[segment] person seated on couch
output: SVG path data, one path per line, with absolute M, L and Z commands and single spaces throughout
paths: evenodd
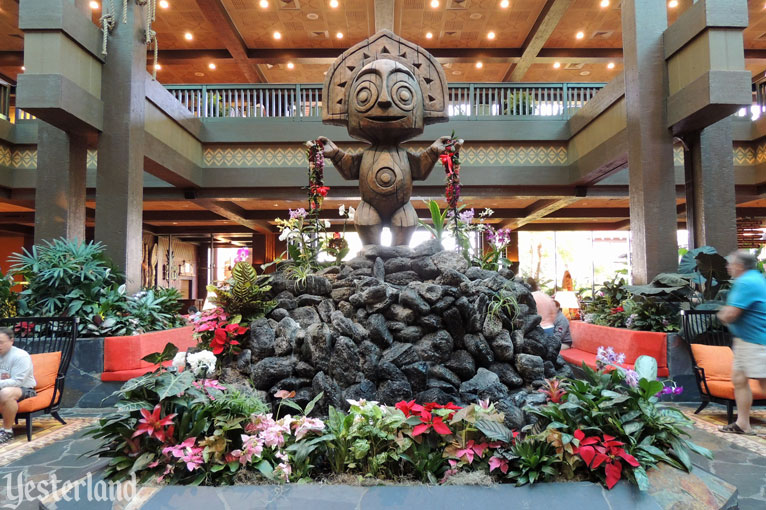
M 0 445 L 11 441 L 14 436 L 12 428 L 18 411 L 18 402 L 35 396 L 36 381 L 34 377 L 31 356 L 25 351 L 13 346 L 14 338 L 13 330 L 6 328 L 0 328 L 0 410 L 3 420 L 3 428 L 0 432 Z
M 554 323 L 554 329 L 553 336 L 561 342 L 561 349 L 563 350 L 571 348 L 572 343 L 572 339 L 569 322 L 564 314 L 558 301 L 554 300 L 557 310 L 557 314 Z

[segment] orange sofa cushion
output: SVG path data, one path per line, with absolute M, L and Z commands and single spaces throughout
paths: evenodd
M 37 393 L 35 397 L 24 400 L 19 403 L 19 412 L 32 412 L 41 410 L 46 408 L 52 404 L 51 399 L 53 398 L 54 388 L 61 360 L 61 352 L 50 352 L 30 355 L 33 366 L 34 375 L 37 385 L 35 389 Z M 60 400 L 60 393 L 56 400 Z
M 173 343 L 181 352 L 197 345 L 197 341 L 193 336 L 193 326 L 184 327 L 132 336 L 116 337 L 107 337 L 104 341 L 104 371 L 101 376 L 102 381 L 126 381 L 154 370 L 157 366 L 141 360 L 146 356 L 155 352 L 161 352 L 167 343 Z
M 726 346 L 713 346 L 697 344 L 690 344 L 696 364 L 703 369 L 710 395 L 715 397 L 734 400 L 734 387 L 731 381 L 732 364 L 734 359 L 732 349 Z M 748 380 L 755 400 L 766 400 L 766 395 L 756 380 Z M 703 386 L 700 391 L 705 391 Z
M 568 362 L 580 366 L 583 361 L 592 368 L 596 368 L 596 354 L 599 346 L 611 346 L 616 353 L 625 353 L 625 361 L 623 367 L 632 369 L 637 358 L 642 355 L 647 355 L 656 359 L 658 366 L 658 376 L 666 378 L 669 374 L 667 359 L 667 335 L 663 333 L 638 331 L 602 326 L 586 323 L 582 321 L 570 321 L 570 331 L 573 339 L 572 348 L 561 351 L 561 356 Z

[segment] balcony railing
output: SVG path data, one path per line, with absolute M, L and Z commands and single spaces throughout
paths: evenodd
M 450 84 L 448 94 L 448 110 L 450 117 L 460 119 L 513 118 L 524 119 L 567 119 L 593 97 L 606 84 L 542 83 L 473 83 L 469 84 Z M 270 118 L 321 119 L 322 111 L 322 86 L 317 84 L 278 85 L 255 84 L 251 85 L 166 85 L 167 89 L 194 115 L 201 118 L 243 117 L 254 118 Z
M 3 81 L 0 81 L 0 118 L 7 120 L 9 120 L 10 106 L 10 100 L 11 86 Z

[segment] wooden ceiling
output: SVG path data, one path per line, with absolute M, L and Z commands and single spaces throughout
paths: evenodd
M 511 0 L 507 8 L 501 7 L 501 0 L 440 0 L 438 8 L 432 8 L 430 0 L 339 0 L 336 9 L 330 6 L 331 0 L 265 0 L 267 5 L 262 8 L 260 0 L 167 0 L 168 8 L 159 7 L 154 28 L 158 34 L 161 68 L 157 78 L 164 83 L 244 83 L 256 81 L 275 83 L 321 83 L 329 64 L 337 53 L 375 33 L 375 1 L 381 1 L 393 11 L 393 25 L 396 33 L 429 49 L 438 50 L 449 82 L 496 82 L 509 79 L 514 59 L 518 59 L 535 34 L 552 0 Z M 620 0 L 610 0 L 608 7 L 601 7 L 601 0 L 572 0 L 539 54 L 521 80 L 531 82 L 607 82 L 622 70 L 621 48 L 622 41 Z M 18 0 L 0 0 L 0 74 L 13 83 L 21 69 L 24 34 L 18 29 Z M 766 51 L 766 12 L 763 1 L 749 1 L 750 26 L 744 31 L 745 49 Z M 765 52 L 747 58 L 747 67 L 754 75 L 766 70 Z M 671 24 L 694 0 L 678 0 L 678 7 L 667 9 Z M 229 23 L 223 23 L 209 13 L 218 10 Z M 100 8 L 92 11 L 92 19 L 96 24 L 101 13 Z M 243 57 L 235 59 L 237 40 Z M 554 70 L 553 62 L 562 60 L 562 66 Z M 585 35 L 581 40 L 575 37 L 580 30 Z M 282 34 L 280 39 L 274 39 L 274 31 Z M 616 63 L 613 69 L 606 68 L 609 62 Z M 183 37 L 187 32 L 192 35 L 191 41 Z M 495 34 L 494 40 L 487 37 L 490 31 Z M 482 61 L 482 68 L 476 68 L 476 61 Z

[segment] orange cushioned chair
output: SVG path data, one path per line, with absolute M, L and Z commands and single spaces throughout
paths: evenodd
M 181 351 L 185 351 L 191 347 L 195 347 L 198 342 L 193 336 L 193 325 L 169 330 L 152 332 L 128 337 L 107 337 L 104 341 L 104 370 L 101 376 L 101 381 L 126 381 L 153 371 L 158 367 L 141 359 L 144 357 L 155 352 L 162 352 L 167 343 L 172 343 Z
M 733 423 L 733 409 L 735 404 L 734 387 L 731 381 L 731 376 L 733 360 L 733 352 L 731 348 L 731 335 L 726 327 L 717 319 L 715 311 L 700 310 L 684 311 L 682 313 L 682 334 L 690 350 L 695 375 L 702 399 L 701 406 L 695 411 L 696 415 L 711 402 L 727 405 L 727 423 Z M 761 390 L 757 382 L 750 380 L 749 382 L 753 396 L 753 405 L 766 405 L 766 395 Z
M 0 320 L 0 327 L 8 327 L 14 330 L 14 345 L 30 353 L 34 369 L 34 375 L 37 385 L 35 389 L 38 395 L 20 402 L 16 422 L 25 418 L 27 437 L 31 442 L 32 430 L 32 414 L 41 411 L 50 414 L 62 424 L 67 424 L 58 414 L 67 371 L 72 356 L 77 335 L 77 318 L 47 318 L 27 317 Z
M 581 321 L 570 321 L 570 329 L 573 341 L 571 349 L 561 350 L 561 356 L 568 362 L 576 366 L 581 366 L 584 361 L 591 368 L 596 369 L 596 355 L 599 346 L 612 347 L 616 353 L 625 353 L 625 362 L 621 367 L 633 369 L 636 359 L 642 355 L 652 356 L 657 361 L 659 377 L 669 377 L 669 372 L 667 358 L 667 337 L 665 333 L 648 332 L 614 328 L 585 323 Z

